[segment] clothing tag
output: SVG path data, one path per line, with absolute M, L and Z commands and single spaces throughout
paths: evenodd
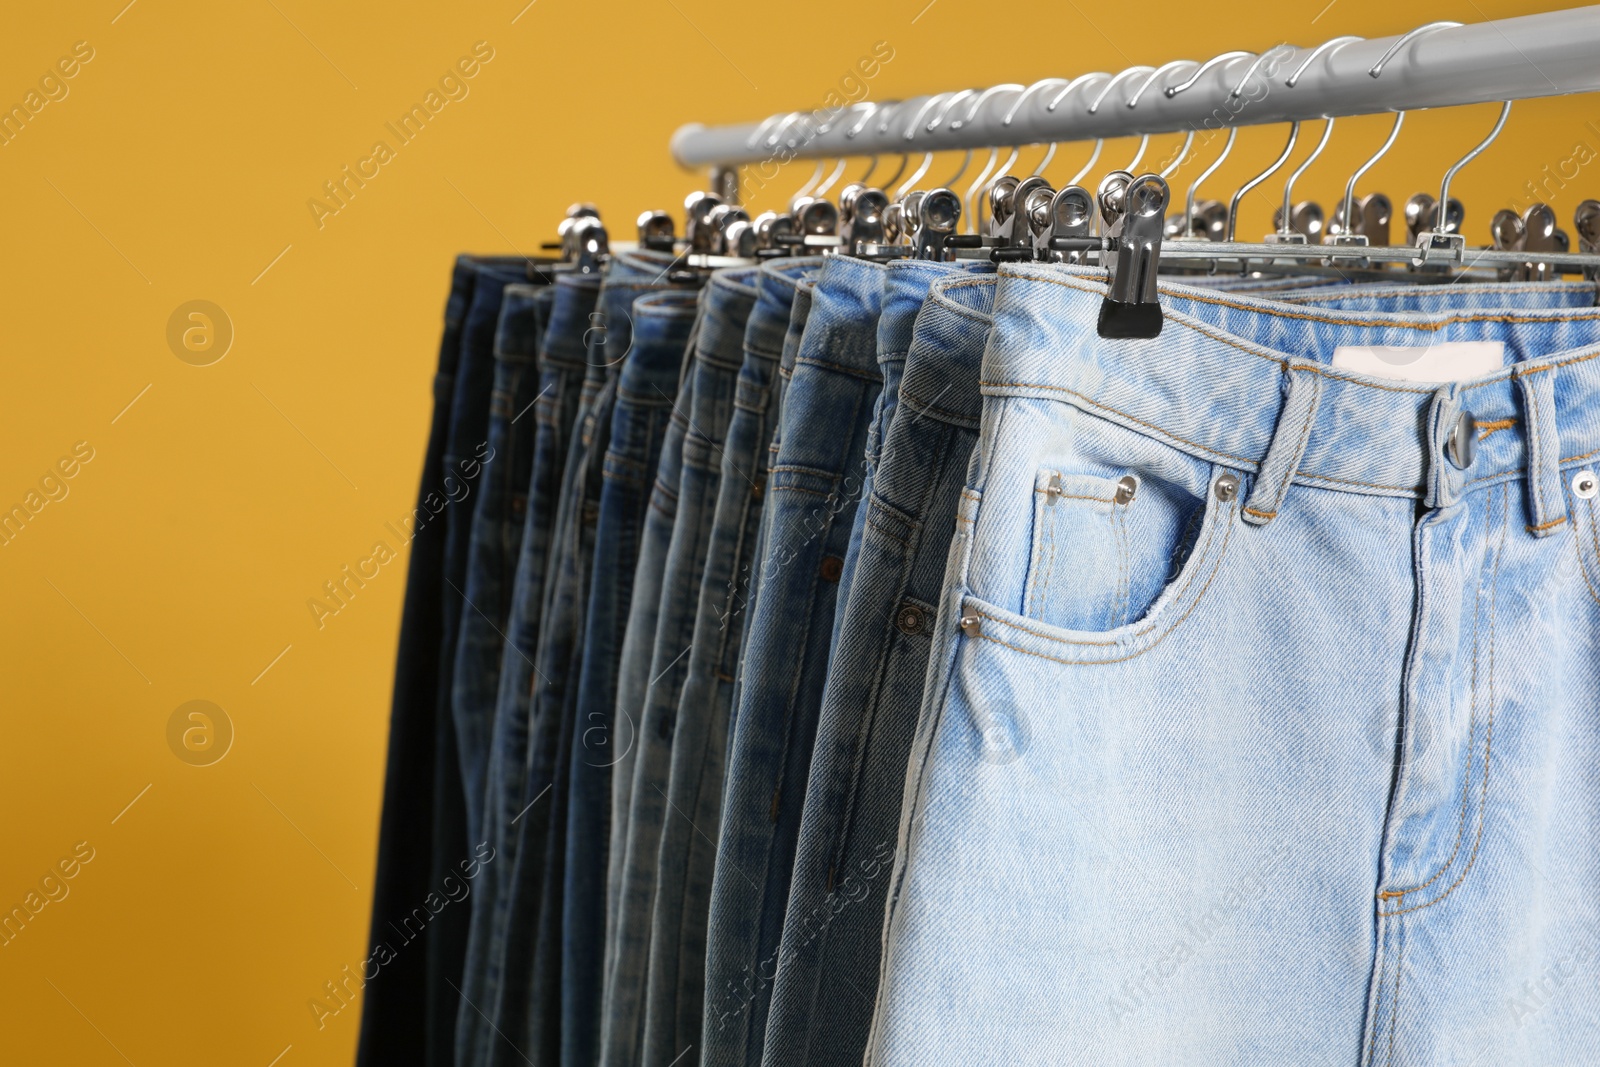
M 1336 346 L 1331 366 L 1373 376 L 1411 381 L 1437 383 L 1463 381 L 1499 371 L 1504 365 L 1504 343 L 1495 341 L 1460 341 L 1417 346 Z

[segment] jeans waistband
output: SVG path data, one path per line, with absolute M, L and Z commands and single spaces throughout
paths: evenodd
M 977 430 L 983 405 L 978 376 L 989 331 L 997 281 L 994 274 L 972 276 L 963 270 L 933 282 L 915 325 L 898 394 L 898 404 L 926 417 Z
M 634 301 L 632 347 L 621 369 L 618 384 L 618 395 L 637 405 L 671 405 L 675 398 L 686 348 L 689 341 L 698 306 L 698 294 L 691 291 L 650 292 Z
M 554 301 L 545 333 L 542 353 L 543 361 L 552 368 L 578 370 L 586 366 L 586 338 L 600 289 L 600 280 L 592 275 L 562 275 L 556 279 Z
M 1475 489 L 1527 475 L 1529 529 L 1549 533 L 1566 521 L 1559 470 L 1600 453 L 1600 308 L 1473 311 L 1424 315 L 1324 310 L 1180 286 L 1163 286 L 1164 330 L 1155 340 L 1107 340 L 1094 329 L 1106 288 L 1103 271 L 1031 265 L 1001 267 L 992 335 L 981 372 L 984 395 L 1054 397 L 1255 477 L 1245 509 L 1247 521 L 1266 522 L 1275 515 L 1291 482 L 1354 493 L 1422 498 L 1428 507 L 1445 507 Z M 1370 377 L 1334 368 L 1329 363 L 1336 345 L 1415 345 L 1448 341 L 1500 341 L 1509 361 L 1502 371 L 1460 383 L 1413 383 Z M 1464 412 L 1476 419 L 1475 448 L 1464 453 L 1448 447 L 1452 434 L 1459 434 Z
M 497 361 L 506 363 L 533 362 L 537 355 L 538 343 L 554 299 L 554 292 L 551 287 L 516 284 L 505 286 L 494 344 L 494 356 Z
M 877 331 L 877 349 L 879 362 L 903 360 L 912 342 L 915 325 L 924 299 L 935 282 L 946 277 L 972 274 L 993 275 L 994 264 L 981 260 L 969 260 L 952 263 L 908 259 L 892 261 L 887 265 L 881 311 Z
M 884 285 L 887 270 L 886 265 L 844 256 L 827 257 L 812 293 L 805 330 L 795 355 L 795 362 L 810 362 L 843 372 L 876 380 L 881 376 L 876 361 L 877 321 L 883 305 Z M 783 370 L 792 376 L 793 370 L 786 347 Z
M 746 325 L 757 300 L 756 282 L 759 268 L 727 268 L 715 272 L 702 295 L 701 315 L 696 336 L 695 359 L 727 369 L 737 370 L 741 363 Z

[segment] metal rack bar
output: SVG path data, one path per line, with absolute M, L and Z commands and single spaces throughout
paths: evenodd
M 1371 71 L 1401 39 L 1400 35 L 1315 49 L 1285 47 L 1257 58 L 1246 52 L 1210 66 L 1191 87 L 1169 96 L 1165 90 L 1192 76 L 1203 64 L 1174 63 L 1091 77 L 1051 109 L 1055 92 L 1025 93 L 1021 86 L 984 94 L 977 112 L 959 122 L 929 123 L 921 118 L 934 96 L 914 97 L 895 106 L 859 104 L 845 112 L 779 115 L 760 122 L 711 127 L 691 123 L 678 129 L 670 141 L 673 158 L 687 166 L 907 152 L 922 152 L 1115 137 L 1331 117 L 1600 91 L 1600 5 L 1432 30 L 1416 37 L 1386 61 L 1377 77 Z M 1142 87 L 1152 69 L 1164 80 L 1144 91 Z M 1242 80 L 1248 83 L 1244 95 L 1232 95 Z M 957 103 L 952 109 L 964 117 L 966 104 Z

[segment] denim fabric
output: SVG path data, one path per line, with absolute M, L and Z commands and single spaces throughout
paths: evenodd
M 967 260 L 954 264 L 916 260 L 903 260 L 889 262 L 882 312 L 878 322 L 878 362 L 883 381 L 875 406 L 866 441 L 860 499 L 870 500 L 877 463 L 897 406 L 899 385 L 918 313 L 933 281 L 953 273 L 965 271 L 977 274 L 993 274 L 994 264 L 980 260 Z M 865 527 L 867 508 L 857 507 L 836 596 L 831 647 L 837 647 Z
M 1365 283 L 1345 286 L 1296 289 L 1271 293 L 1270 299 L 1337 310 L 1430 313 L 1459 310 L 1481 310 L 1502 307 L 1535 309 L 1539 308 L 1592 307 L 1600 302 L 1600 290 L 1593 281 L 1558 281 L 1554 282 L 1459 282 L 1448 284 Z
M 514 285 L 505 287 L 494 345 L 494 375 L 487 450 L 473 514 L 463 612 L 455 658 L 453 707 L 467 811 L 468 836 L 474 843 L 485 840 L 483 820 L 485 782 L 503 642 L 525 517 L 536 420 L 523 418 L 538 398 L 539 378 L 535 353 L 555 295 L 549 286 Z
M 501 985 L 491 1016 L 496 1035 L 489 1043 L 489 1065 L 520 1063 L 526 1058 L 551 1064 L 559 1058 L 561 914 L 563 901 L 568 757 L 572 738 L 582 634 L 603 467 L 616 389 L 615 370 L 631 347 L 633 302 L 641 295 L 671 287 L 665 276 L 670 257 L 641 252 L 615 255 L 609 260 L 588 339 L 586 375 L 560 492 L 530 706 L 526 793 L 531 806 L 518 828 Z
M 771 481 L 780 446 L 783 398 L 793 373 L 811 306 L 812 296 L 822 260 L 814 258 L 816 266 L 803 270 L 799 276 L 774 386 L 774 403 L 779 412 L 766 453 L 760 481 L 764 491 Z M 771 519 L 771 509 L 763 509 L 757 528 L 755 542 L 751 557 L 753 566 L 748 578 L 744 611 L 748 632 L 748 619 L 754 615 Z M 728 734 L 730 742 L 735 732 L 742 691 L 744 665 L 749 645 L 748 640 L 742 640 L 731 701 Z
M 515 846 L 519 825 L 531 799 L 526 793 L 529 701 L 544 590 L 560 486 L 586 365 L 585 340 L 599 291 L 598 279 L 564 273 L 553 284 L 553 302 L 540 350 L 541 389 L 533 412 L 535 440 L 506 637 L 501 656 L 498 692 L 485 786 L 485 833 L 496 856 L 473 897 L 468 962 L 463 978 L 457 1047 L 459 1065 L 480 1063 L 490 1035 L 483 1016 L 492 1011 L 498 997 L 507 944 L 508 911 L 515 868 Z
M 487 452 L 490 403 L 494 374 L 494 340 L 504 287 L 527 279 L 525 268 L 477 262 L 478 276 L 464 324 L 444 460 L 443 488 L 449 504 L 443 511 L 445 530 L 444 588 L 441 593 L 442 624 L 440 645 L 434 654 L 440 660 L 435 741 L 432 884 L 440 885 L 469 854 L 465 800 L 452 711 L 453 667 L 461 620 L 471 538 L 472 508 L 464 503 L 475 490 Z M 455 1049 L 455 1025 L 471 909 L 446 908 L 429 924 L 428 1031 L 423 1056 L 429 1064 L 451 1063 Z
M 635 727 L 613 722 L 624 632 L 630 613 L 633 585 L 652 484 L 677 389 L 698 301 L 694 293 L 664 292 L 641 296 L 633 304 L 633 343 L 620 372 L 600 495 L 570 754 L 561 947 L 561 1062 L 575 1067 L 593 1067 L 599 1055 L 613 766 L 622 747 L 635 744 Z
M 712 1008 L 702 1010 L 701 1028 L 722 1029 L 716 1048 L 732 1062 L 742 1062 L 762 1033 L 770 987 L 757 987 L 746 1010 L 725 1022 L 730 983 L 737 986 L 776 950 L 787 901 L 795 846 L 830 648 L 834 602 L 860 490 L 867 434 L 882 377 L 876 360 L 878 323 L 888 271 L 882 264 L 836 256 L 825 263 L 812 295 L 810 311 L 783 403 L 779 451 L 766 489 L 767 542 L 760 566 L 761 586 L 749 624 L 739 707 L 730 749 L 711 906 L 711 924 L 715 938 Z
M 787 909 L 777 952 L 766 944 L 753 967 L 747 951 L 727 973 L 711 972 L 721 995 L 707 1015 L 707 1048 L 717 1032 L 748 1034 L 740 1057 L 705 1060 L 706 1064 L 759 1064 L 769 1067 L 860 1062 L 865 1051 L 880 960 L 880 935 L 908 759 L 918 716 L 932 630 L 959 499 L 980 417 L 979 372 L 996 280 L 920 271 L 922 288 L 933 287 L 911 327 L 884 328 L 910 274 L 890 272 L 890 293 L 880 325 L 880 349 L 906 353 L 895 416 L 886 436 L 870 494 L 859 511 L 865 518 L 857 565 L 825 689 L 806 792 Z M 747 1028 L 736 1020 L 760 1003 L 770 981 L 764 1042 L 754 1013 Z
M 658 874 L 667 879 L 682 865 L 683 856 L 665 857 L 660 850 L 679 693 L 685 676 L 717 490 L 718 457 L 731 413 L 745 324 L 756 298 L 754 269 L 716 271 L 703 294 L 692 367 L 691 400 L 682 447 L 677 510 L 664 568 L 651 666 L 634 767 L 614 962 L 607 992 L 601 1062 L 608 1067 L 653 1063 L 647 1038 L 646 1003 L 654 952 L 653 929 Z M 675 1048 L 663 1064 L 682 1051 Z
M 673 733 L 668 791 L 669 815 L 661 831 L 662 862 L 657 891 L 648 990 L 645 1063 L 652 1063 L 652 1048 L 666 1055 L 663 1064 L 698 1042 L 706 958 L 706 929 L 727 746 L 727 727 L 737 658 L 744 629 L 746 590 L 764 493 L 762 482 L 768 445 L 777 417 L 775 382 L 799 277 L 816 266 L 810 260 L 782 259 L 764 266 L 755 280 L 758 296 L 745 326 L 731 416 L 720 453 L 706 458 L 718 467 L 716 496 L 688 663 Z
M 1600 450 L 1600 309 L 1404 313 L 1340 312 L 1169 286 L 1161 337 L 1136 342 L 1099 339 L 1100 274 L 1003 266 L 983 368 L 984 405 L 977 459 L 962 501 L 908 778 L 869 1064 L 1057 1064 L 1064 1049 L 1094 1064 L 1289 1062 L 1520 1064 L 1585 1062 L 1600 1035 L 1600 992 L 1578 976 L 1594 966 L 1600 890 L 1592 768 L 1599 757 L 1595 514 L 1571 484 Z M 1428 345 L 1442 341 L 1500 341 L 1506 368 L 1470 381 L 1423 385 L 1331 369 L 1334 345 Z M 1464 411 L 1478 420 L 1475 454 L 1447 445 Z
M 429 521 L 444 508 L 445 455 L 464 324 L 478 274 L 470 258 L 462 256 L 454 264 L 433 388 L 434 407 L 423 463 L 417 506 L 401 537 L 411 541 L 396 667 L 369 940 L 373 955 L 384 944 L 394 949 L 394 931 L 431 892 L 436 892 L 432 821 L 441 664 L 445 546 L 443 525 Z M 365 989 L 357 1063 L 362 1067 L 377 1067 L 415 1057 L 429 1045 L 428 950 L 399 951 Z

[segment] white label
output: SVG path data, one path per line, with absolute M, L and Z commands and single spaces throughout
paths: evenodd
M 1428 383 L 1459 382 L 1493 373 L 1504 367 L 1504 343 L 1496 341 L 1458 341 L 1419 346 L 1336 346 L 1331 366 L 1373 376 Z

